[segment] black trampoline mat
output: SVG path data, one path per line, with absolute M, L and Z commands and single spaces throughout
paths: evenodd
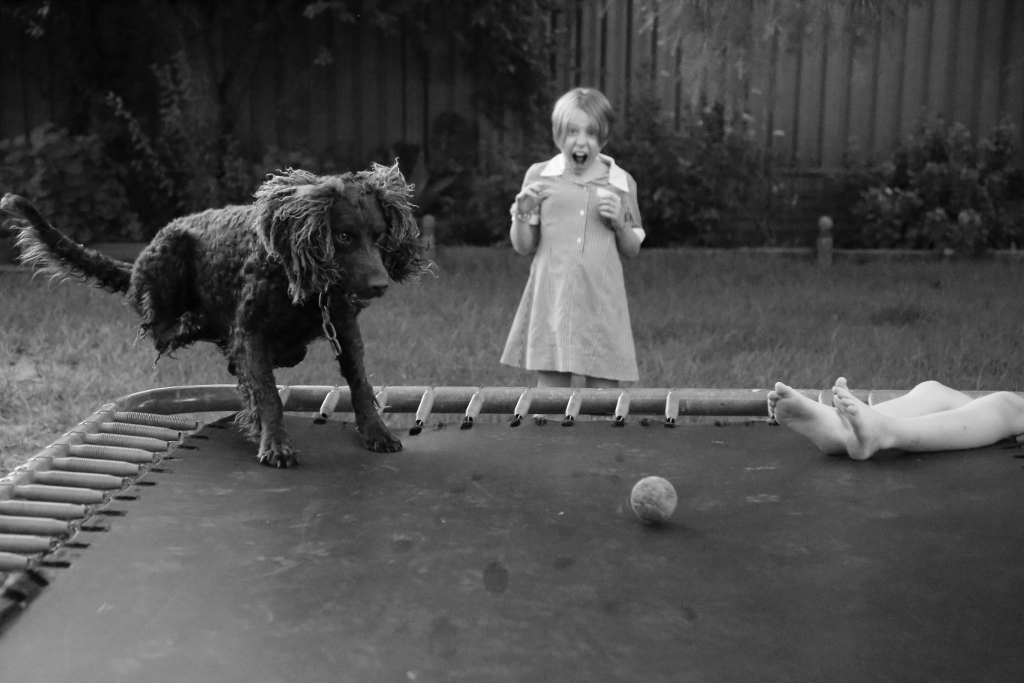
M 301 452 L 299 468 L 276 470 L 257 465 L 254 448 L 225 423 L 207 427 L 153 472 L 112 506 L 109 531 L 79 534 L 87 544 L 0 637 L 0 682 L 180 681 L 467 681 L 900 681 L 1024 680 L 1024 472 L 1019 450 L 995 447 L 960 453 L 893 456 L 862 463 L 824 455 L 784 428 L 756 425 L 613 428 L 609 422 L 580 422 L 572 427 L 480 423 L 468 430 L 430 425 L 395 455 L 363 451 L 352 425 L 290 417 L 287 424 Z M 681 501 L 672 522 L 660 528 L 642 525 L 627 506 L 632 483 L 650 473 L 672 480 Z

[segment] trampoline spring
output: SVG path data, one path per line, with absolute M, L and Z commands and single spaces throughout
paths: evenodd
M 568 401 L 565 412 L 565 416 L 562 422 L 562 426 L 572 426 L 575 422 L 579 414 L 582 402 L 582 398 L 579 391 L 573 392 Z
M 291 388 L 287 385 L 285 385 L 278 390 L 278 395 L 281 401 L 282 409 L 285 409 L 291 394 Z
M 14 493 L 16 497 L 25 500 L 58 503 L 68 503 L 80 505 L 99 505 L 105 503 L 109 500 L 110 494 L 105 492 L 90 489 L 34 484 L 23 484 L 14 487 Z
M 68 454 L 77 457 L 119 461 L 140 464 L 151 464 L 159 460 L 159 455 L 150 451 L 139 449 L 114 446 L 107 446 L 88 444 L 72 444 L 68 450 Z
M 54 457 L 52 461 L 52 469 L 72 472 L 93 473 L 111 475 L 117 477 L 134 477 L 143 474 L 146 469 L 143 465 L 118 461 L 70 457 Z
M 484 402 L 482 391 L 478 390 L 472 396 L 466 409 L 465 415 L 460 429 L 468 429 L 472 427 L 475 420 L 479 415 L 482 409 Z
M 161 427 L 123 422 L 102 422 L 99 427 L 99 433 L 118 434 L 132 436 L 145 437 L 170 442 L 180 442 L 182 435 L 182 431 L 178 430 Z
M 128 435 L 102 433 L 84 434 L 84 443 L 88 444 L 135 448 L 155 452 L 166 452 L 171 444 L 166 440 Z
M 13 516 L 0 515 L 0 533 L 7 534 L 31 535 L 65 537 L 74 532 L 75 524 L 68 520 L 62 520 L 37 517 Z
M 53 486 L 75 487 L 88 489 L 109 490 L 120 490 L 127 487 L 130 481 L 125 478 L 101 473 L 92 473 L 55 470 L 35 472 L 34 483 Z
M 675 427 L 679 412 L 679 405 L 680 401 L 679 396 L 676 392 L 670 390 L 667 395 L 665 406 L 665 427 Z
M 617 427 L 621 427 L 625 425 L 625 421 L 629 411 L 630 403 L 630 396 L 628 392 L 622 392 L 618 398 L 615 409 L 614 416 L 613 426 Z
M 434 391 L 433 387 L 428 387 L 424 392 L 418 407 L 415 418 L 417 423 L 425 424 L 426 421 L 431 413 L 434 401 Z
M 382 414 L 387 407 L 388 393 L 386 387 L 381 387 L 380 391 L 375 396 L 375 400 L 377 408 L 378 414 Z
M 72 520 L 85 518 L 92 514 L 92 508 L 86 505 L 54 502 L 45 502 L 29 500 L 4 500 L 0 501 L 0 515 L 24 516 L 53 518 L 63 520 Z
M 420 401 L 415 417 L 415 426 L 410 429 L 409 434 L 416 435 L 420 433 L 425 425 L 433 406 L 434 400 L 434 391 L 433 387 L 428 387 L 424 392 Z
M 26 556 L 8 552 L 0 552 L 0 571 L 13 572 L 27 570 L 31 565 L 32 559 Z
M 164 415 L 131 411 L 126 412 L 115 412 L 113 418 L 115 422 L 123 422 L 149 426 L 161 427 L 183 431 L 192 431 L 198 429 L 198 423 L 194 420 L 180 416 L 172 415 Z
M 511 426 L 515 427 L 519 425 L 524 417 L 529 411 L 532 400 L 531 390 L 527 389 L 520 396 L 513 412 L 513 421 Z
M 39 553 L 50 552 L 55 549 L 59 543 L 58 539 L 43 536 L 0 533 L 0 552 L 21 553 Z
M 343 390 L 339 386 L 335 386 L 326 396 L 320 408 L 318 413 L 314 418 L 315 424 L 324 424 L 334 412 L 342 394 Z

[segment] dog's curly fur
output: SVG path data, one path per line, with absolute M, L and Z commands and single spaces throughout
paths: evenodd
M 308 344 L 324 335 L 320 302 L 324 296 L 341 350 L 339 367 L 350 387 L 357 426 L 368 449 L 384 452 L 400 451 L 401 442 L 389 432 L 378 413 L 363 362 L 364 350 L 356 317 L 372 298 L 382 295 L 391 279 L 399 283 L 416 277 L 425 265 L 418 257 L 418 231 L 409 200 L 411 189 L 396 167 L 374 164 L 370 170 L 338 176 L 318 176 L 297 169 L 273 175 L 257 190 L 255 204 L 214 209 L 176 219 L 162 229 L 133 264 L 112 259 L 75 243 L 50 225 L 25 198 L 8 194 L 0 202 L 0 209 L 16 220 L 23 260 L 54 276 L 94 280 L 97 286 L 124 295 L 141 318 L 140 335 L 151 337 L 159 356 L 200 341 L 212 342 L 226 355 L 246 406 L 236 419 L 259 444 L 259 462 L 284 468 L 297 462 L 283 423 L 283 407 L 277 391 L 273 368 L 294 366 L 304 358 Z

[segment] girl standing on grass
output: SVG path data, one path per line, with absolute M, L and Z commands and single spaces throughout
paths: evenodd
M 603 93 L 591 88 L 576 88 L 563 95 L 555 104 L 552 115 L 553 140 L 560 151 L 553 159 L 530 166 L 512 209 L 511 241 L 516 252 L 535 257 L 501 360 L 503 364 L 537 371 L 539 387 L 569 387 L 574 373 L 585 377 L 586 387 L 615 388 L 622 381 L 637 381 L 638 374 L 620 257 L 635 258 L 645 235 L 641 225 L 635 179 L 600 152 L 608 140 L 613 119 L 612 107 Z

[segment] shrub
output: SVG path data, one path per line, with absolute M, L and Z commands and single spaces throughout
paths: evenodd
M 873 167 L 857 170 L 848 181 L 848 185 L 857 189 L 858 198 L 851 211 L 855 228 L 847 233 L 844 246 L 952 249 L 960 253 L 975 254 L 985 249 L 1024 245 L 1024 175 L 1016 145 L 1016 132 L 1012 125 L 1005 123 L 998 125 L 990 136 L 975 144 L 964 125 L 934 120 L 925 123 L 885 161 Z
M 33 129 L 29 135 L 0 141 L 0 185 L 4 191 L 20 194 L 30 199 L 47 219 L 73 239 L 83 243 L 110 240 L 138 240 L 143 232 L 138 215 L 131 207 L 124 183 L 117 167 L 105 153 L 103 144 L 98 135 L 74 135 L 47 122 Z
M 153 70 L 160 94 L 159 110 L 154 132 L 147 131 L 137 116 L 126 108 L 121 98 L 111 92 L 105 100 L 116 121 L 121 122 L 120 130 L 107 143 L 125 148 L 122 161 L 133 171 L 129 188 L 137 209 L 150 230 L 150 235 L 174 217 L 231 203 L 248 202 L 262 177 L 263 164 L 252 164 L 243 157 L 238 140 L 220 133 L 220 125 L 199 92 L 183 55 L 179 53 L 170 64 L 155 66 Z
M 742 209 L 757 215 L 764 222 L 773 209 L 775 192 L 778 188 L 776 166 L 770 154 L 755 143 L 747 121 L 741 117 L 739 126 L 730 124 L 723 105 L 713 105 L 689 120 L 678 132 L 662 114 L 657 99 L 652 96 L 636 101 L 625 123 L 616 123 L 607 152 L 636 178 L 642 219 L 648 236 L 645 246 L 663 246 L 681 244 L 721 246 L 730 243 L 732 233 L 723 228 L 730 216 Z M 488 245 L 507 243 L 509 224 L 508 210 L 530 164 L 551 157 L 556 151 L 547 137 L 538 137 L 533 143 L 511 154 L 497 154 L 476 164 L 471 173 L 467 163 L 455 169 L 449 163 L 438 163 L 434 154 L 424 191 L 433 210 L 439 216 L 438 242 Z M 447 188 L 439 182 L 457 173 L 459 179 Z
M 677 132 L 662 112 L 659 100 L 652 94 L 642 96 L 632 105 L 623 125 L 617 127 L 608 150 L 637 181 L 641 214 L 648 237 L 645 245 L 662 246 L 674 244 L 727 246 L 733 234 L 723 228 L 728 218 L 741 212 L 752 213 L 764 224 L 773 210 L 774 196 L 778 187 L 776 162 L 770 153 L 755 142 L 751 118 L 746 116 L 731 117 L 719 102 L 685 118 Z

